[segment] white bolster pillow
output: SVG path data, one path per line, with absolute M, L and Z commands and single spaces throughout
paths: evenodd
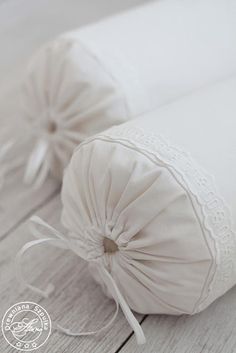
M 235 132 L 236 128 L 236 77 L 209 87 L 139 118 L 110 129 L 86 140 L 75 151 L 65 174 L 62 193 L 63 208 L 62 221 L 69 232 L 68 236 L 74 240 L 75 251 L 94 266 L 94 274 L 98 265 L 102 264 L 110 273 L 131 309 L 141 313 L 193 314 L 202 310 L 236 283 L 236 237 L 235 232 L 236 210 L 236 166 L 235 162 L 236 146 Z M 109 292 L 101 278 L 97 278 L 105 288 Z
M 44 149 L 48 151 L 45 160 L 53 173 L 61 177 L 62 171 L 69 161 L 73 148 L 87 137 L 120 123 L 207 84 L 225 77 L 236 71 L 236 23 L 235 19 L 236 5 L 234 0 L 168 0 L 158 1 L 64 35 L 43 47 L 32 59 L 28 69 L 23 96 L 23 115 L 28 125 L 33 127 L 32 132 L 33 140 L 43 137 L 49 141 Z

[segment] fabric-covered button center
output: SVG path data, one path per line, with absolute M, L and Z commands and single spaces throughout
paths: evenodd
M 104 237 L 103 243 L 104 247 L 104 251 L 107 253 L 113 253 L 117 251 L 118 249 L 118 247 L 116 243 L 112 240 L 106 237 Z
M 50 134 L 52 134 L 56 132 L 57 128 L 57 126 L 56 122 L 52 121 L 49 121 L 47 125 L 47 129 Z

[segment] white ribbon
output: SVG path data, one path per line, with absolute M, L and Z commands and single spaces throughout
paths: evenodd
M 0 189 L 2 188 L 5 183 L 5 180 L 7 176 L 8 175 L 12 172 L 13 172 L 17 169 L 24 164 L 24 157 L 19 155 L 15 158 L 13 160 L 9 160 L 8 153 L 12 151 L 14 147 L 15 143 L 14 141 L 9 141 L 0 146 Z
M 19 281 L 25 285 L 28 288 L 46 298 L 51 294 L 54 289 L 54 285 L 49 284 L 45 290 L 42 290 L 29 284 L 24 278 L 22 271 L 22 262 L 21 264 L 22 257 L 27 250 L 37 245 L 48 242 L 57 247 L 65 249 L 69 249 L 75 252 L 73 244 L 61 233 L 36 216 L 30 218 L 30 229 L 36 240 L 26 243 L 18 253 L 16 257 L 16 271 Z M 103 265 L 98 265 L 98 268 L 100 275 L 110 291 L 116 304 L 116 310 L 110 321 L 101 328 L 95 331 L 81 332 L 73 332 L 69 329 L 63 327 L 58 324 L 55 325 L 56 329 L 70 336 L 82 336 L 98 334 L 107 329 L 113 323 L 117 316 L 119 307 L 120 306 L 127 320 L 134 332 L 138 344 L 144 344 L 146 340 L 141 326 L 131 311 L 112 276 Z M 45 232 L 40 231 L 37 227 L 41 227 Z M 50 233 L 50 235 L 46 234 Z
M 1 162 L 4 161 L 5 157 L 10 149 L 11 149 L 14 143 L 13 141 L 9 141 L 3 144 L 2 145 L 0 149 L 0 160 Z M 0 174 L 0 189 L 3 185 L 5 180 L 6 168 L 4 165 L 1 165 Z
M 28 159 L 24 176 L 24 181 L 26 184 L 30 184 L 34 183 L 34 187 L 39 187 L 43 184 L 45 180 L 48 175 L 50 166 L 49 165 L 46 158 L 45 158 L 49 148 L 49 142 L 42 138 L 37 141 L 35 146 L 33 150 Z
M 36 144 L 31 153 L 29 153 L 28 162 L 25 155 L 28 151 L 24 149 L 29 149 L 31 145 L 30 140 L 31 139 L 26 133 L 25 141 L 19 133 L 19 136 L 13 136 L 12 138 L 13 133 L 11 133 L 10 129 L 5 129 L 1 132 L 0 141 L 0 188 L 4 185 L 6 177 L 12 172 L 18 168 L 26 164 L 26 167 L 24 177 L 24 182 L 27 184 L 32 184 L 36 188 L 40 187 L 44 182 L 49 174 L 50 166 L 48 158 L 46 158 L 49 148 L 49 143 L 46 138 L 42 138 L 38 139 L 36 136 Z

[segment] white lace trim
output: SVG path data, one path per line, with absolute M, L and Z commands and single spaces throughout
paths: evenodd
M 216 256 L 216 264 L 212 278 L 204 298 L 200 298 L 200 303 L 194 312 L 198 312 L 202 310 L 218 297 L 222 295 L 235 284 L 236 246 L 236 235 L 232 229 L 230 212 L 223 199 L 218 196 L 217 190 L 214 182 L 214 178 L 206 173 L 192 158 L 189 154 L 170 144 L 161 136 L 152 134 L 148 134 L 134 127 L 128 128 L 125 126 L 118 126 L 108 130 L 105 132 L 96 136 L 95 138 L 115 139 L 138 150 L 152 155 L 163 163 L 174 172 L 179 182 L 185 185 L 188 191 L 197 201 L 202 209 L 203 219 L 203 226 L 214 242 L 215 246 L 214 252 Z

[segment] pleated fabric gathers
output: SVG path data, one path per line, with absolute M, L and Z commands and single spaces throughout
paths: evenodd
M 25 245 L 17 257 L 18 276 L 29 288 L 39 291 L 24 281 L 20 264 L 23 253 L 31 247 L 45 241 L 52 245 L 66 247 L 88 262 L 96 281 L 100 283 L 105 293 L 121 307 L 140 344 L 146 342 L 141 328 L 131 311 L 147 314 L 191 315 L 200 312 L 228 290 L 236 283 L 236 235 L 235 228 L 236 212 L 235 187 L 236 173 L 235 157 L 236 149 L 235 135 L 236 91 L 236 77 L 232 77 L 156 110 L 141 117 L 91 137 L 84 142 L 75 150 L 63 180 L 62 199 L 63 204 L 62 221 L 68 232 L 64 236 L 39 219 L 33 219 L 34 227 L 33 234 L 39 239 Z M 43 294 L 49 294 L 51 290 L 50 286 Z M 62 329 L 66 333 L 71 334 L 70 330 Z M 45 236 L 45 227 L 50 236 Z
M 167 0 L 155 2 L 72 32 L 64 34 L 52 42 L 47 44 L 33 56 L 28 68 L 22 91 L 22 107 L 17 114 L 21 120 L 19 129 L 14 129 L 1 140 L 2 152 L 5 151 L 4 157 L 1 162 L 2 179 L 6 178 L 8 171 L 20 164 L 25 166 L 24 180 L 26 184 L 42 185 L 49 173 L 62 180 L 63 171 L 71 157 L 74 148 L 88 137 L 100 132 L 112 126 L 117 125 L 207 84 L 218 80 L 231 74 L 236 71 L 236 39 L 235 0 L 200 0 L 196 1 L 182 0 Z M 12 147 L 6 153 L 6 148 L 13 139 Z M 20 154 L 22 158 L 13 159 Z

